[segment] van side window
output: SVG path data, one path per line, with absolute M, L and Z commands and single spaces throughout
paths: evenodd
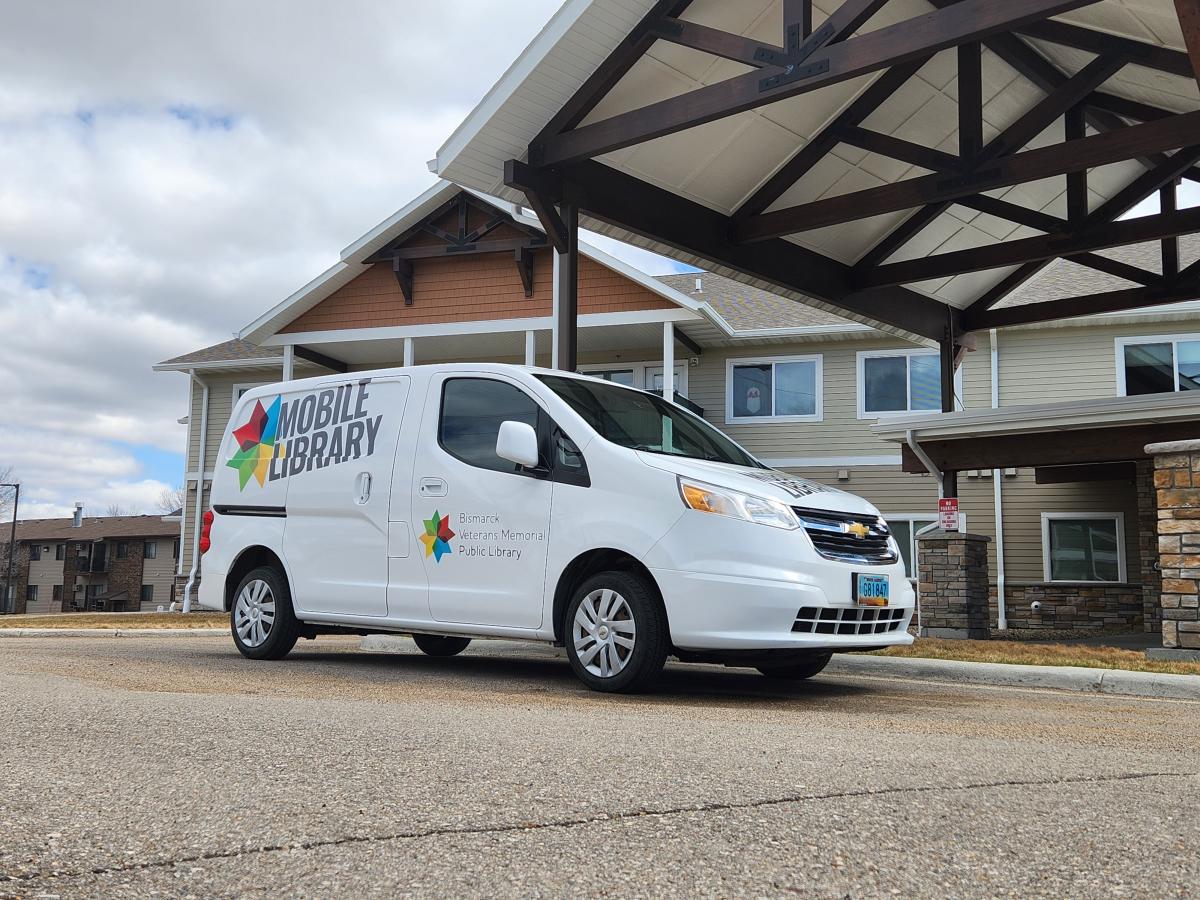
M 439 427 L 439 444 L 453 456 L 471 465 L 495 471 L 517 473 L 516 465 L 497 456 L 495 450 L 499 429 L 502 422 L 510 420 L 525 422 L 536 429 L 538 425 L 539 407 L 526 393 L 507 383 L 490 379 L 456 378 L 444 382 Z

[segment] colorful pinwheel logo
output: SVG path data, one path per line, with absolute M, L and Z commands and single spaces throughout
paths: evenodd
M 261 401 L 257 401 L 248 421 L 233 432 L 239 448 L 233 457 L 227 461 L 227 466 L 238 470 L 240 489 L 244 490 L 252 477 L 259 483 L 260 487 L 264 485 L 268 474 L 271 459 L 275 456 L 275 447 L 281 408 L 281 398 L 277 396 L 270 407 L 265 409 Z M 282 446 L 278 455 L 283 458 Z
M 425 547 L 427 557 L 434 556 L 436 562 L 440 562 L 443 555 L 453 553 L 449 541 L 455 537 L 455 533 L 449 528 L 449 516 L 441 516 L 436 510 L 430 520 L 424 520 L 425 533 L 420 538 Z

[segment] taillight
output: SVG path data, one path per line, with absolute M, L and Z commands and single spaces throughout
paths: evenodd
M 199 545 L 201 554 L 207 553 L 211 547 L 211 530 L 215 517 L 213 510 L 207 510 L 202 517 L 202 527 Z

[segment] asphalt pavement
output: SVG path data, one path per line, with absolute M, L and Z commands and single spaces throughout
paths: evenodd
M 574 680 L 564 660 L 539 647 L 481 642 L 453 660 L 361 652 L 355 639 L 320 638 L 278 664 L 245 661 L 220 637 L 102 639 L 73 637 L 9 639 L 0 644 L 4 704 L 0 732 L 0 896 L 558 896 L 583 893 L 605 896 L 1189 896 L 1200 881 L 1200 703 L 839 675 L 796 685 L 775 684 L 750 671 L 672 664 L 653 696 L 617 697 L 590 693 Z

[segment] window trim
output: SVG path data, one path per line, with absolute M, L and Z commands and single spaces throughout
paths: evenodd
M 939 518 L 937 513 L 919 512 L 906 512 L 890 513 L 881 511 L 881 515 L 891 528 L 893 521 L 907 522 L 913 525 L 921 522 L 921 528 L 912 527 L 911 533 L 913 560 L 915 565 L 917 562 L 917 550 L 916 541 L 919 531 L 930 525 L 937 526 Z M 963 532 L 967 532 L 967 513 L 960 511 L 960 527 Z M 916 581 L 918 578 L 917 574 L 907 576 L 909 580 Z
M 42 544 L 39 542 L 30 542 L 28 549 L 29 562 L 42 560 L 43 553 Z
M 1127 384 L 1125 350 L 1128 345 L 1145 344 L 1171 344 L 1172 348 L 1174 387 L 1173 393 L 1181 393 L 1179 386 L 1178 342 L 1191 341 L 1200 342 L 1200 333 L 1174 333 L 1169 334 L 1119 337 L 1115 339 L 1114 348 L 1116 367 L 1116 397 L 1127 397 Z M 1151 394 L 1132 396 L 1156 396 Z
M 939 414 L 943 410 L 904 410 L 877 412 L 867 412 L 865 406 L 865 361 L 869 358 L 884 358 L 924 356 L 939 357 L 939 351 L 926 348 L 899 348 L 858 351 L 856 355 L 856 372 L 857 418 L 861 420 L 878 420 L 906 416 Z M 962 397 L 963 393 L 963 373 L 964 365 L 959 365 L 954 374 L 954 409 L 963 409 Z M 911 373 L 910 364 L 906 363 L 906 403 L 911 408 Z
M 154 603 L 154 583 L 144 583 L 140 586 L 139 599 L 139 604 L 146 603 Z M 145 596 L 149 590 L 149 597 Z
M 1086 511 L 1070 511 L 1066 512 L 1041 512 L 1041 527 L 1043 570 L 1043 581 L 1049 584 L 1077 584 L 1081 585 L 1110 584 L 1127 584 L 1127 551 L 1125 537 L 1124 512 Z M 1051 559 L 1050 526 L 1051 521 L 1068 520 L 1084 520 L 1082 519 L 1103 520 L 1112 520 L 1116 522 L 1116 534 L 1118 550 L 1118 577 L 1117 581 L 1095 580 L 1057 579 L 1052 578 Z
M 238 404 L 241 398 L 240 391 L 245 391 L 275 383 L 271 381 L 258 381 L 254 382 L 243 382 L 232 384 L 231 401 L 232 401 L 231 410 L 236 410 Z
M 26 605 L 32 604 L 36 604 L 39 602 L 40 584 L 26 584 Z
M 634 384 L 631 387 L 642 390 L 649 390 L 647 372 L 651 368 L 664 368 L 663 360 L 658 360 L 619 361 L 581 365 L 577 366 L 577 372 L 584 375 L 617 370 L 632 370 Z M 690 367 L 686 358 L 677 358 L 675 360 L 675 367 L 682 370 L 680 381 L 675 384 L 675 390 L 688 397 L 688 372 Z
M 157 559 L 158 544 L 158 540 L 143 540 L 143 559 L 146 560 Z M 151 553 L 151 547 L 153 547 L 153 551 Z
M 823 354 L 807 354 L 803 355 L 763 356 L 726 359 L 724 420 L 726 425 L 809 423 L 819 423 L 823 421 Z M 774 415 L 775 395 L 775 366 L 780 363 L 794 363 L 797 362 L 815 362 L 815 412 L 811 415 Z M 733 374 L 736 366 L 772 365 L 772 416 L 733 416 Z

